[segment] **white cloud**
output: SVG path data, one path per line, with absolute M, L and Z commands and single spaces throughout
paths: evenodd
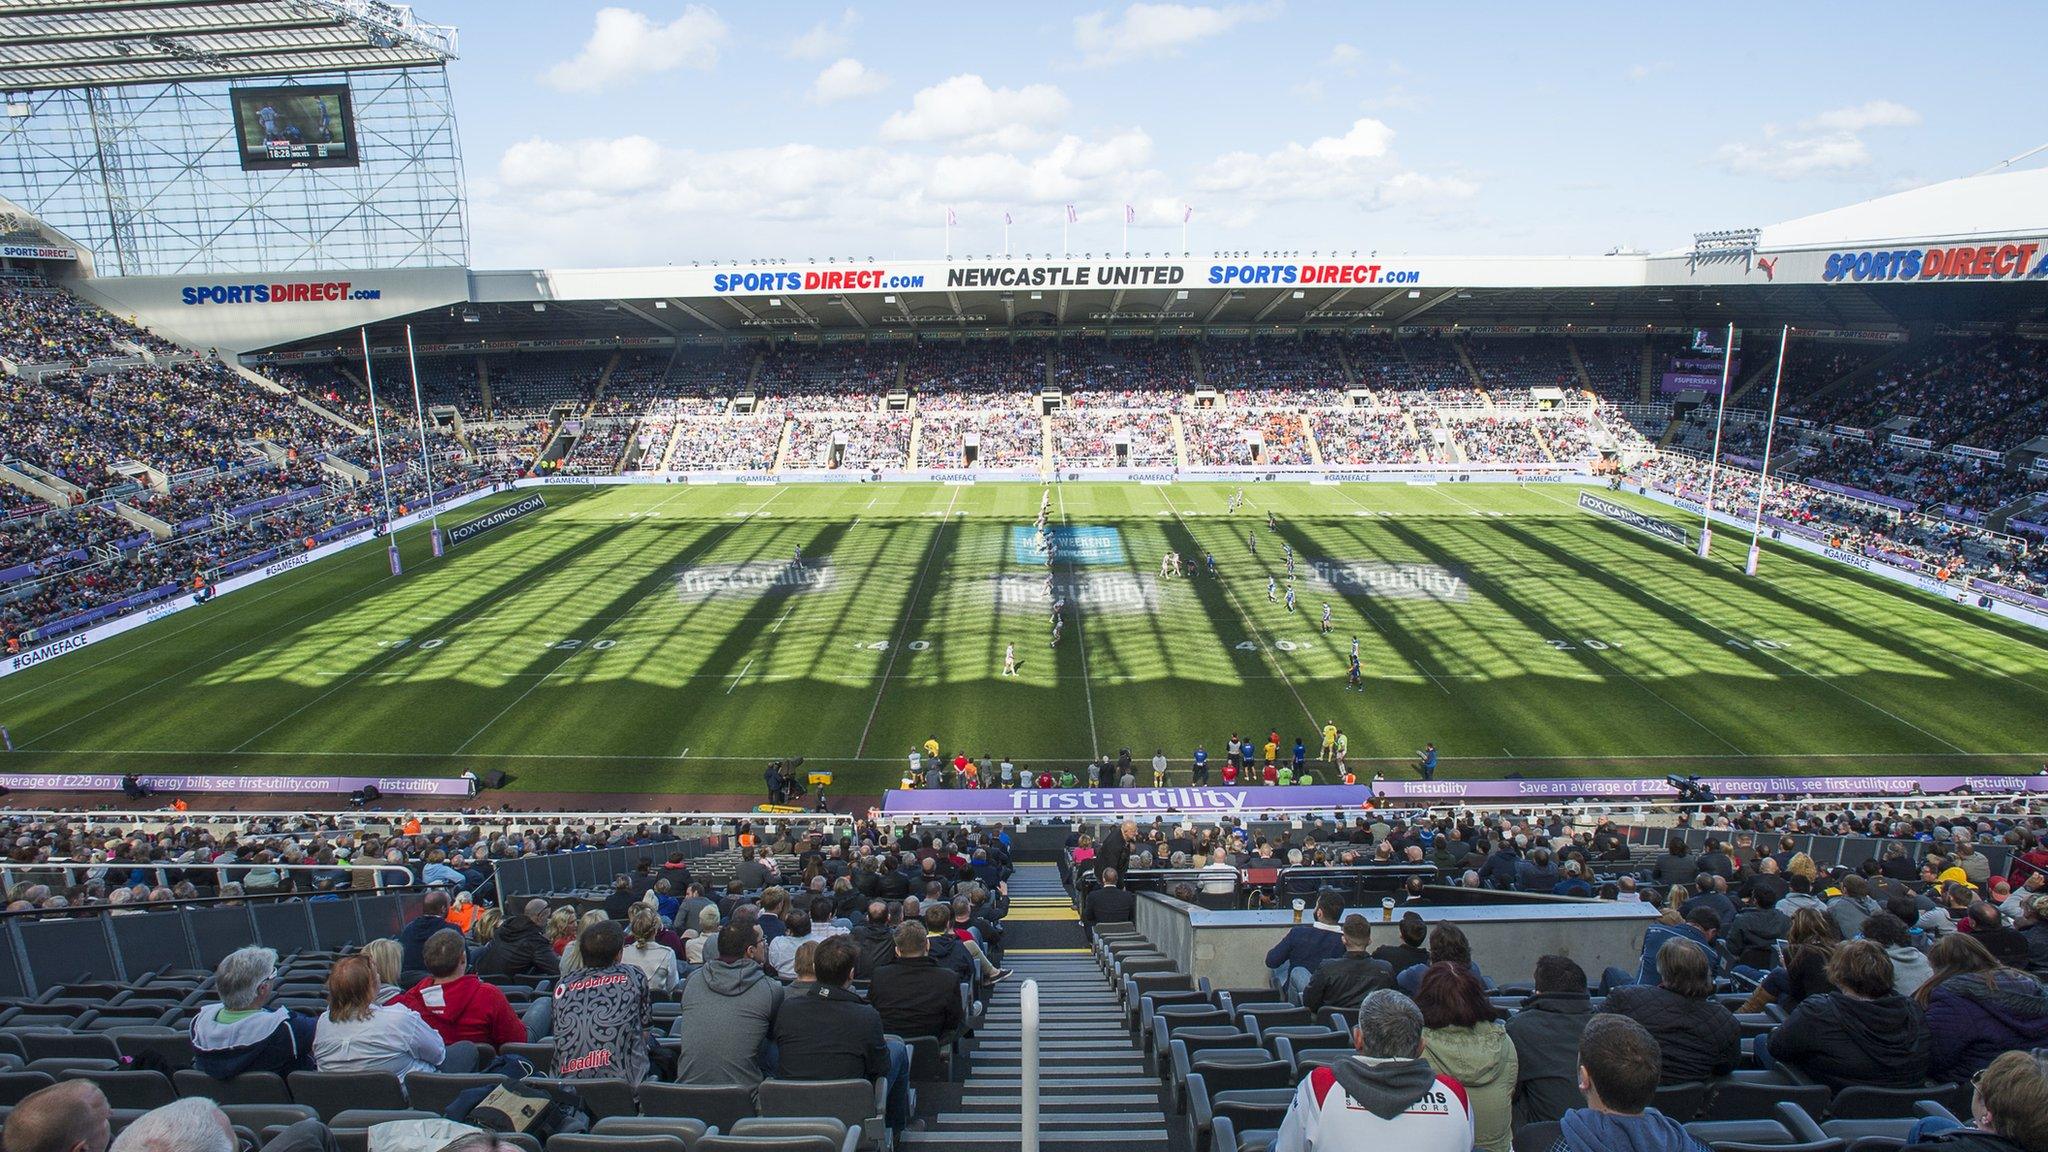
M 637 191 L 655 186 L 663 178 L 666 162 L 664 150 L 655 141 L 638 135 L 628 137 L 560 142 L 532 138 L 509 147 L 498 165 L 498 178 L 509 188 L 548 187 L 579 191 Z
M 543 79 L 554 88 L 571 91 L 593 91 L 615 83 L 630 82 L 647 75 L 685 68 L 708 70 L 716 65 L 720 49 L 728 36 L 728 28 L 712 9 L 690 4 L 674 21 L 659 26 L 644 13 L 624 8 L 604 8 L 597 13 L 592 34 L 576 56 L 549 69 Z
M 1785 181 L 1813 178 L 1837 178 L 1860 173 L 1871 167 L 1875 158 L 1863 135 L 1867 130 L 1918 126 L 1923 120 L 1915 110 L 1888 100 L 1873 100 L 1860 105 L 1827 110 L 1802 122 L 1792 131 L 1768 123 L 1757 140 L 1730 142 L 1719 147 L 1715 156 L 1724 169 L 1736 174 Z
M 955 141 L 1017 149 L 1044 140 L 1044 131 L 1062 119 L 1070 107 L 1066 96 L 1052 85 L 1029 85 L 1018 89 L 992 88 L 978 75 L 962 74 L 917 92 L 909 109 L 892 114 L 880 128 L 883 140 L 920 142 Z
M 1639 62 L 1630 66 L 1624 73 L 1627 80 L 1634 82 L 1642 82 L 1654 75 L 1670 69 L 1673 64 L 1669 61 L 1656 61 L 1654 62 Z
M 790 43 L 786 55 L 798 59 L 821 59 L 842 51 L 849 45 L 851 29 L 858 24 L 860 17 L 855 9 L 847 8 L 836 21 L 828 20 L 821 21 Z
M 1164 3 L 1133 3 L 1118 16 L 1107 10 L 1075 18 L 1073 36 L 1086 64 L 1105 64 L 1138 57 L 1173 54 L 1189 44 L 1222 34 L 1247 21 L 1264 20 L 1278 13 L 1279 3 L 1223 6 L 1198 6 Z
M 1812 127 L 1832 131 L 1853 133 L 1876 127 L 1912 127 L 1922 123 L 1922 117 L 1915 110 L 1891 101 L 1879 99 L 1858 106 L 1835 109 L 1823 112 L 1806 123 Z
M 1199 190 L 1220 194 L 1221 203 L 1241 208 L 1248 217 L 1261 207 L 1282 202 L 1343 200 L 1370 210 L 1416 207 L 1424 209 L 1443 200 L 1468 200 L 1479 192 L 1477 183 L 1459 176 L 1426 174 L 1399 166 L 1392 153 L 1393 129 L 1378 119 L 1360 118 L 1340 136 L 1326 136 L 1307 143 L 1290 142 L 1266 153 L 1238 152 L 1219 156 L 1195 181 Z
M 1326 61 L 1327 67 L 1351 72 L 1355 70 L 1363 55 L 1359 49 L 1347 43 L 1338 43 L 1333 46 Z
M 890 82 L 888 77 L 865 67 L 860 61 L 852 58 L 841 58 L 821 71 L 811 87 L 811 100 L 821 104 L 873 95 L 887 88 Z
M 1099 222 L 1119 213 L 1121 203 L 1160 204 L 1183 193 L 1151 167 L 1155 145 L 1143 129 L 1127 128 L 1098 136 L 1063 135 L 1034 150 L 1005 150 L 994 146 L 933 156 L 926 149 L 868 145 L 838 148 L 794 143 L 705 153 L 669 147 L 644 137 L 524 141 L 506 150 L 495 167 L 474 181 L 477 230 L 535 260 L 568 260 L 583 265 L 645 260 L 644 232 L 616 228 L 619 218 L 659 227 L 683 251 L 746 255 L 845 252 L 852 246 L 888 253 L 953 207 L 969 228 L 963 243 L 995 242 L 997 233 L 972 231 L 1013 211 L 1022 229 L 1018 243 L 1052 242 L 1063 203 L 1080 203 L 1086 220 Z

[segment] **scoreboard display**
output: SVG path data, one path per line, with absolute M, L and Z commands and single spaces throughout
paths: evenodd
M 306 168 L 351 167 L 359 164 L 349 87 L 345 84 L 233 88 L 230 92 L 242 169 L 253 171 Z

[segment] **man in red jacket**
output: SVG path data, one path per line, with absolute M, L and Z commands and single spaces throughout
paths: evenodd
M 419 1015 L 447 1044 L 468 1041 L 501 1047 L 508 1043 L 526 1043 L 528 1030 L 500 990 L 468 973 L 466 951 L 462 934 L 447 928 L 430 937 L 423 946 L 423 960 L 430 977 L 399 996 L 397 1002 Z

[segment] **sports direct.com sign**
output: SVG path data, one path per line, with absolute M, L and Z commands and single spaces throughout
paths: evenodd
M 180 301 L 187 306 L 214 304 L 271 304 L 379 300 L 382 295 L 381 289 L 359 287 L 347 281 L 298 282 L 281 283 L 184 285 L 180 290 Z
M 2048 255 L 2042 255 L 2043 243 L 2033 242 L 1989 245 L 1833 252 L 1827 256 L 1821 274 L 1822 282 L 2001 280 L 2041 279 L 2048 276 Z

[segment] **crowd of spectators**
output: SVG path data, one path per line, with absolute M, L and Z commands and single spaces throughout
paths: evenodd
M 1463 450 L 1467 461 L 1474 463 L 1548 463 L 1549 457 L 1539 440 L 1536 422 L 1527 419 L 1483 416 L 1451 420 L 1447 423 Z
M 1204 383 L 1222 393 L 1230 406 L 1236 408 L 1260 406 L 1299 409 L 1342 405 L 1349 382 L 1335 338 L 1313 333 L 1292 337 L 1212 338 L 1198 345 Z
M 773 466 L 784 434 L 785 421 L 782 416 L 704 416 L 686 415 L 678 418 L 673 435 L 673 452 L 668 467 L 677 470 L 764 470 Z
M 38 279 L 0 278 L 0 356 L 24 365 L 59 363 L 82 365 L 95 359 L 118 358 L 134 355 L 125 345 L 142 348 L 154 354 L 173 354 L 183 351 L 135 325 L 84 303 L 72 294 Z
M 974 464 L 981 467 L 1039 467 L 1044 462 L 1042 417 L 1018 410 L 941 413 L 922 416 L 920 423 L 918 463 L 923 468 L 953 468 L 967 466 L 966 439 L 970 433 L 978 438 Z
M 1904 416 L 1912 421 L 1907 433 L 1943 446 L 1958 441 L 1981 447 L 2012 444 L 2048 430 L 2021 418 L 2023 413 L 2038 419 L 2048 395 L 2048 350 L 2038 340 L 1941 337 L 1846 387 L 1790 404 L 1787 413 L 1821 423 L 1873 428 Z M 1817 380 L 1827 377 L 1851 352 L 1839 352 L 1823 362 Z M 1979 439 L 1992 439 L 1996 444 L 1978 444 Z
M 1312 412 L 1310 418 L 1315 437 L 1325 463 L 1335 465 L 1367 465 L 1427 463 L 1427 453 L 1403 411 L 1352 409 Z
M 1201 466 L 1284 466 L 1312 464 L 1308 439 L 1299 413 L 1284 411 L 1251 411 L 1231 409 L 1198 409 L 1183 414 L 1181 420 L 1189 464 Z
M 946 412 L 970 409 L 1021 406 L 1027 396 L 1042 389 L 1046 381 L 1046 360 L 1049 340 L 964 340 L 922 342 L 905 361 L 904 382 L 917 398 L 918 410 L 923 413 Z
M 1466 351 L 1483 387 L 1489 390 L 1552 387 L 1577 390 L 1581 384 L 1565 340 L 1557 337 L 1536 336 L 1532 337 L 1468 338 L 1465 342 Z
M 1171 414 L 1161 410 L 1103 408 L 1088 410 L 1060 410 L 1053 416 L 1053 444 L 1056 462 L 1062 467 L 1168 467 L 1176 462 Z
M 1061 342 L 1053 359 L 1052 383 L 1061 390 L 1067 405 L 1080 408 L 1178 408 L 1196 385 L 1196 371 L 1188 342 L 1168 339 L 1116 339 L 1085 337 Z
M 792 418 L 786 466 L 800 468 L 899 469 L 907 467 L 912 419 L 907 412 L 827 412 L 801 414 Z

